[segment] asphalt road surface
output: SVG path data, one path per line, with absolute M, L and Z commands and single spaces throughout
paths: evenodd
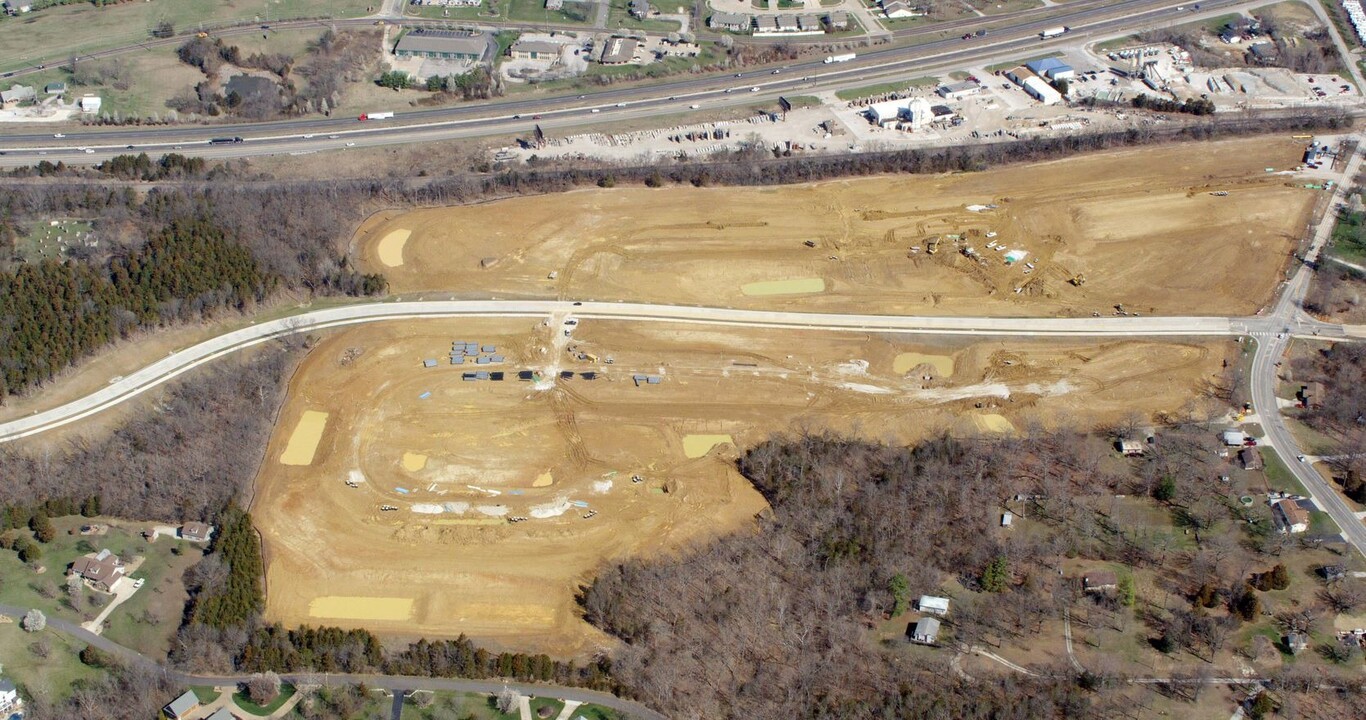
M 1038 20 L 1023 19 L 1017 24 L 996 30 L 985 37 L 965 41 L 956 37 L 912 46 L 877 49 L 862 52 L 856 61 L 826 65 L 821 59 L 787 65 L 775 75 L 772 68 L 729 75 L 682 78 L 643 86 L 611 88 L 589 94 L 515 99 L 442 108 L 401 110 L 393 120 L 360 122 L 355 117 L 309 118 L 238 124 L 74 129 L 58 140 L 52 132 L 17 132 L 0 135 L 0 166 L 31 165 L 43 159 L 73 164 L 94 163 L 131 151 L 155 154 L 174 152 L 217 158 L 290 153 L 528 132 L 536 125 L 564 128 L 689 111 L 694 104 L 709 110 L 825 88 L 856 86 L 878 81 L 888 74 L 903 76 L 937 67 L 979 62 L 994 53 L 1009 58 L 1075 43 L 1086 38 L 1195 19 L 1249 4 L 1241 0 L 1213 0 L 1201 4 L 1200 14 L 1168 0 L 1126 0 L 1112 5 L 1087 8 Z M 1038 31 L 1061 24 L 1074 28 L 1069 34 L 1046 42 L 1037 38 Z M 213 138 L 243 138 L 241 143 L 209 144 Z

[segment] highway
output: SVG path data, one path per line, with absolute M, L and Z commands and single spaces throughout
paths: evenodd
M 1230 8 L 1248 5 L 1244 0 L 1211 0 L 1196 15 L 1171 0 L 1123 0 L 1113 5 L 1085 8 L 1037 20 L 1027 19 L 967 42 L 956 37 L 907 47 L 888 47 L 861 52 L 856 61 L 827 65 L 821 59 L 791 64 L 775 75 L 772 68 L 729 75 L 678 78 L 645 86 L 615 87 L 577 96 L 531 97 L 429 109 L 400 110 L 393 120 L 361 122 L 353 117 L 309 118 L 228 125 L 197 125 L 74 129 L 58 142 L 52 133 L 27 131 L 0 135 L 0 166 L 30 165 L 42 159 L 77 164 L 96 163 L 131 150 L 155 154 L 174 152 L 217 158 L 287 153 L 530 132 L 535 125 L 563 128 L 690 111 L 692 104 L 708 110 L 774 100 L 779 95 L 875 82 L 890 74 L 905 77 L 912 73 L 982 62 L 988 53 L 1008 59 L 1100 36 L 1220 14 Z M 1036 37 L 1039 30 L 1059 24 L 1068 24 L 1074 31 L 1047 42 Z M 208 140 L 221 137 L 243 137 L 242 143 L 210 145 Z

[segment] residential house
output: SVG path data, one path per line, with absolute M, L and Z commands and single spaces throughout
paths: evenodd
M 213 527 L 205 523 L 199 522 L 187 522 L 178 529 L 178 536 L 182 539 L 193 542 L 206 542 L 211 539 L 214 529 Z
M 1308 647 L 1308 635 L 1300 633 L 1289 633 L 1284 638 L 1286 646 L 1289 651 L 1292 655 L 1297 655 Z
M 1245 447 L 1238 451 L 1238 459 L 1244 470 L 1260 470 L 1264 468 L 1262 456 L 1257 448 Z
M 1138 440 L 1130 439 L 1122 439 L 1117 443 L 1117 447 L 1121 454 L 1127 457 L 1140 456 L 1144 454 L 1145 450 L 1144 444 Z
M 740 14 L 721 12 L 715 12 L 708 19 L 708 28 L 736 32 L 743 32 L 751 29 L 754 21 L 752 16 Z
M 1110 590 L 1114 590 L 1118 588 L 1118 579 L 1115 572 L 1102 570 L 1100 571 L 1093 571 L 1083 575 L 1083 589 L 1088 592 L 1101 592 Z
M 849 28 L 849 16 L 847 12 L 840 11 L 830 13 L 826 19 L 831 28 L 837 30 L 843 30 Z
M 233 714 L 225 707 L 221 707 L 204 720 L 239 720 L 237 716 Z
M 125 573 L 124 562 L 108 549 L 103 549 L 97 555 L 78 558 L 71 566 L 70 574 L 79 576 L 94 588 L 104 592 L 110 592 L 113 586 Z
M 31 86 L 26 86 L 15 84 L 8 90 L 0 91 L 0 104 L 18 103 L 35 99 L 36 95 L 35 89 Z
M 545 0 L 545 8 L 548 10 L 562 10 L 563 8 L 564 0 Z
M 639 20 L 645 19 L 649 14 L 650 10 L 650 6 L 647 0 L 630 0 L 628 7 L 628 11 L 631 16 Z
M 927 617 L 919 620 L 912 626 L 911 637 L 912 641 L 920 644 L 933 645 L 937 642 L 941 624 L 937 618 Z
M 775 33 L 779 31 L 778 21 L 776 17 L 772 15 L 759 15 L 754 18 L 755 26 L 755 32 L 760 33 Z
M 163 708 L 163 712 L 168 720 L 186 720 L 199 708 L 200 702 L 196 694 L 192 691 L 187 691 Z
M 404 58 L 414 57 L 418 58 L 477 61 L 482 59 L 488 47 L 487 39 L 481 34 L 461 31 L 432 30 L 424 28 L 419 28 L 403 34 L 396 45 L 394 52 L 397 57 Z
M 20 701 L 16 686 L 11 682 L 4 679 L 0 679 L 0 713 L 7 713 L 18 708 Z
M 1328 583 L 1341 581 L 1345 579 L 1347 573 L 1345 565 L 1326 565 L 1320 568 L 1320 573 Z
M 1308 530 L 1310 519 L 1309 513 L 1301 507 L 1295 500 L 1285 499 L 1274 504 L 1272 508 L 1273 518 L 1280 532 L 1289 534 L 1302 533 Z
M 796 15 L 788 14 L 781 14 L 776 17 L 777 27 L 778 31 L 783 32 L 796 32 L 800 30 L 799 22 Z
M 1224 444 L 1229 447 L 1240 447 L 1244 445 L 1247 439 L 1247 435 L 1243 431 L 1236 429 L 1228 429 L 1223 432 L 1221 436 Z
M 949 610 L 950 600 L 947 598 L 926 595 L 922 595 L 917 604 L 917 608 L 922 612 L 930 613 L 940 615 L 946 615 Z
M 927 14 L 923 9 L 913 6 L 902 0 L 889 0 L 881 3 L 881 8 L 887 18 L 892 19 L 918 17 L 924 16 Z
M 1279 51 L 1275 43 L 1263 41 L 1250 46 L 1248 52 L 1252 60 L 1259 63 L 1268 64 L 1273 63 L 1279 59 Z

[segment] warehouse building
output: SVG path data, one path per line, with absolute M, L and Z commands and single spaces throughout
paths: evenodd
M 482 59 L 488 47 L 487 39 L 481 34 L 459 31 L 428 30 L 420 28 L 404 34 L 395 46 L 394 54 L 401 58 L 419 58 L 457 60 L 476 62 Z
M 1057 58 L 1044 58 L 1026 63 L 1027 68 L 1037 75 L 1052 80 L 1067 80 L 1075 78 L 1076 74 L 1073 68 Z

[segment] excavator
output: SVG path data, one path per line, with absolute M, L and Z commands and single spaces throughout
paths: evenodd
M 1084 274 L 1078 273 L 1069 278 L 1068 282 L 1076 287 L 1082 287 L 1086 282 L 1086 278 Z

